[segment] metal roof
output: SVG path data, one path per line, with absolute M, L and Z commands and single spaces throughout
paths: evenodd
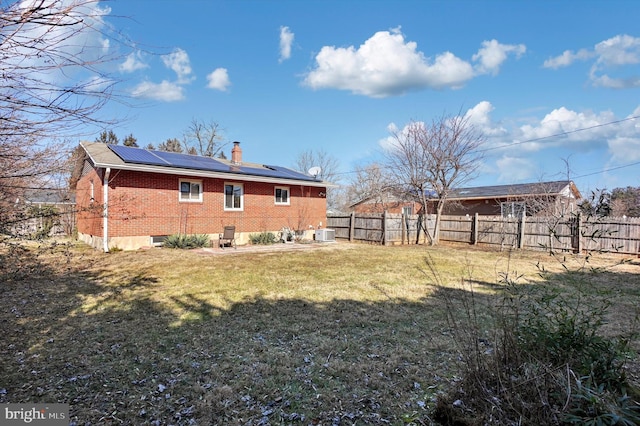
M 310 186 L 326 187 L 335 185 L 319 180 L 314 177 L 284 167 L 242 162 L 244 163 L 235 164 L 228 160 L 187 154 L 159 151 L 93 142 L 82 142 L 81 145 L 85 150 L 95 167 L 107 167 L 118 169 L 171 174 L 228 179 L 233 179 L 285 184 L 298 183 Z

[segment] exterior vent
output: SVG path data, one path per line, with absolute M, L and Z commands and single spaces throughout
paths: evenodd
M 328 229 L 324 228 L 326 229 L 317 229 L 315 232 L 315 240 L 321 242 L 335 242 L 335 230 L 333 229 Z

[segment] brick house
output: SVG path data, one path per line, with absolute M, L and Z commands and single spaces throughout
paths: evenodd
M 382 213 L 386 211 L 387 213 L 411 215 L 416 214 L 420 211 L 420 204 L 415 201 L 407 200 L 389 191 L 374 197 L 368 197 L 350 205 L 349 207 L 350 211 L 357 213 L 370 214 Z
M 445 206 L 443 213 L 450 215 L 472 215 L 477 213 L 481 215 L 500 215 L 504 217 L 519 217 L 523 214 L 530 215 L 567 215 L 578 211 L 578 203 L 582 197 L 574 182 L 570 180 L 541 182 L 505 185 L 459 188 L 452 191 Z
M 524 213 L 528 215 L 553 214 L 569 214 L 577 212 L 581 195 L 574 183 L 570 180 L 505 185 L 459 188 L 452 190 L 444 207 L 443 214 L 450 215 L 472 215 L 477 213 L 481 215 L 501 215 L 505 217 L 517 217 Z M 385 211 L 392 213 L 417 214 L 420 210 L 420 204 L 412 200 L 402 198 L 391 193 L 385 193 L 380 196 L 367 198 L 350 206 L 351 211 L 358 213 L 381 213 Z M 427 213 L 434 214 L 436 209 L 434 200 L 428 200 Z
M 269 231 L 277 233 L 284 227 L 290 228 L 305 238 L 313 238 L 314 230 L 326 225 L 326 190 L 331 184 L 286 168 L 243 162 L 239 142 L 234 142 L 231 161 L 191 155 L 156 151 L 100 143 L 82 142 L 80 145 L 84 151 L 83 170 L 76 186 L 77 226 L 79 239 L 106 252 L 115 247 L 128 250 L 155 245 L 170 234 L 207 234 L 215 241 L 225 226 L 235 225 L 237 244 L 247 244 L 250 234 Z

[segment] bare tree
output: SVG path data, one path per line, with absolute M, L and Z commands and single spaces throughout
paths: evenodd
M 482 154 L 480 149 L 486 138 L 469 122 L 469 116 L 444 114 L 428 124 L 422 122 L 412 121 L 401 131 L 392 132 L 393 143 L 386 152 L 386 166 L 398 191 L 412 197 L 421 204 L 422 215 L 426 213 L 429 199 L 434 200 L 436 217 L 433 235 L 428 234 L 426 226 L 424 230 L 433 245 L 439 242 L 440 220 L 444 206 L 452 189 L 460 186 L 472 178 L 480 165 Z
M 349 183 L 346 188 L 348 203 L 351 205 L 360 201 L 369 200 L 376 207 L 384 205 L 387 196 L 393 189 L 388 176 L 383 165 L 377 163 L 374 163 L 355 169 L 355 175 L 351 178 Z
M 315 178 L 335 184 L 339 183 L 339 162 L 337 158 L 323 150 L 314 151 L 312 150 L 302 151 L 297 157 L 293 168 L 303 173 L 308 173 L 312 167 L 319 167 L 320 171 Z M 338 209 L 339 188 L 329 187 L 326 194 L 327 200 L 327 209 Z
M 76 136 L 88 125 L 104 126 L 112 123 L 101 118 L 98 113 L 109 100 L 114 99 L 114 87 L 117 82 L 104 65 L 119 58 L 111 53 L 114 49 L 105 49 L 106 40 L 116 41 L 122 44 L 123 40 L 104 20 L 107 12 L 96 0 L 31 0 L 29 1 L 3 2 L 0 6 L 0 60 L 2 64 L 2 77 L 0 81 L 0 225 L 16 219 L 15 200 L 27 188 L 48 186 L 50 173 L 62 170 L 69 153 L 63 141 L 66 137 Z
M 118 82 L 101 66 L 116 59 L 105 47 L 105 39 L 115 40 L 119 38 L 104 21 L 105 12 L 96 0 L 32 0 L 28 1 L 11 2 L 0 9 L 0 51 L 2 67 L 0 115 L 2 122 L 0 129 L 0 139 L 15 138 L 49 138 L 53 135 L 68 134 L 82 125 L 104 123 L 97 114 L 107 101 L 112 100 L 114 85 Z
M 323 150 L 314 151 L 312 150 L 308 150 L 300 153 L 295 160 L 294 168 L 300 172 L 307 173 L 313 167 L 320 167 L 320 172 L 316 177 L 321 180 L 334 182 L 338 180 L 339 162 L 337 158 Z
M 203 156 L 214 157 L 220 154 L 225 144 L 223 143 L 222 130 L 219 124 L 213 121 L 205 122 L 195 119 L 193 119 L 184 135 L 183 143 L 188 153 Z

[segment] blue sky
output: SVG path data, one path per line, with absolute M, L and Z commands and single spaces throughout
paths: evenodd
M 193 119 L 218 122 L 226 141 L 241 141 L 244 161 L 291 166 L 302 150 L 324 150 L 338 159 L 344 183 L 355 168 L 379 159 L 391 128 L 401 129 L 412 120 L 429 122 L 436 117 L 461 111 L 487 135 L 486 157 L 479 176 L 468 185 L 488 185 L 563 179 L 569 175 L 586 196 L 589 190 L 640 185 L 640 1 L 269 1 L 123 0 L 104 3 L 105 20 L 135 42 L 135 49 L 124 53 L 115 71 L 123 80 L 118 89 L 132 97 L 133 109 L 115 103 L 103 111 L 106 116 L 129 118 L 114 130 L 122 139 L 131 132 L 142 146 L 182 135 Z

